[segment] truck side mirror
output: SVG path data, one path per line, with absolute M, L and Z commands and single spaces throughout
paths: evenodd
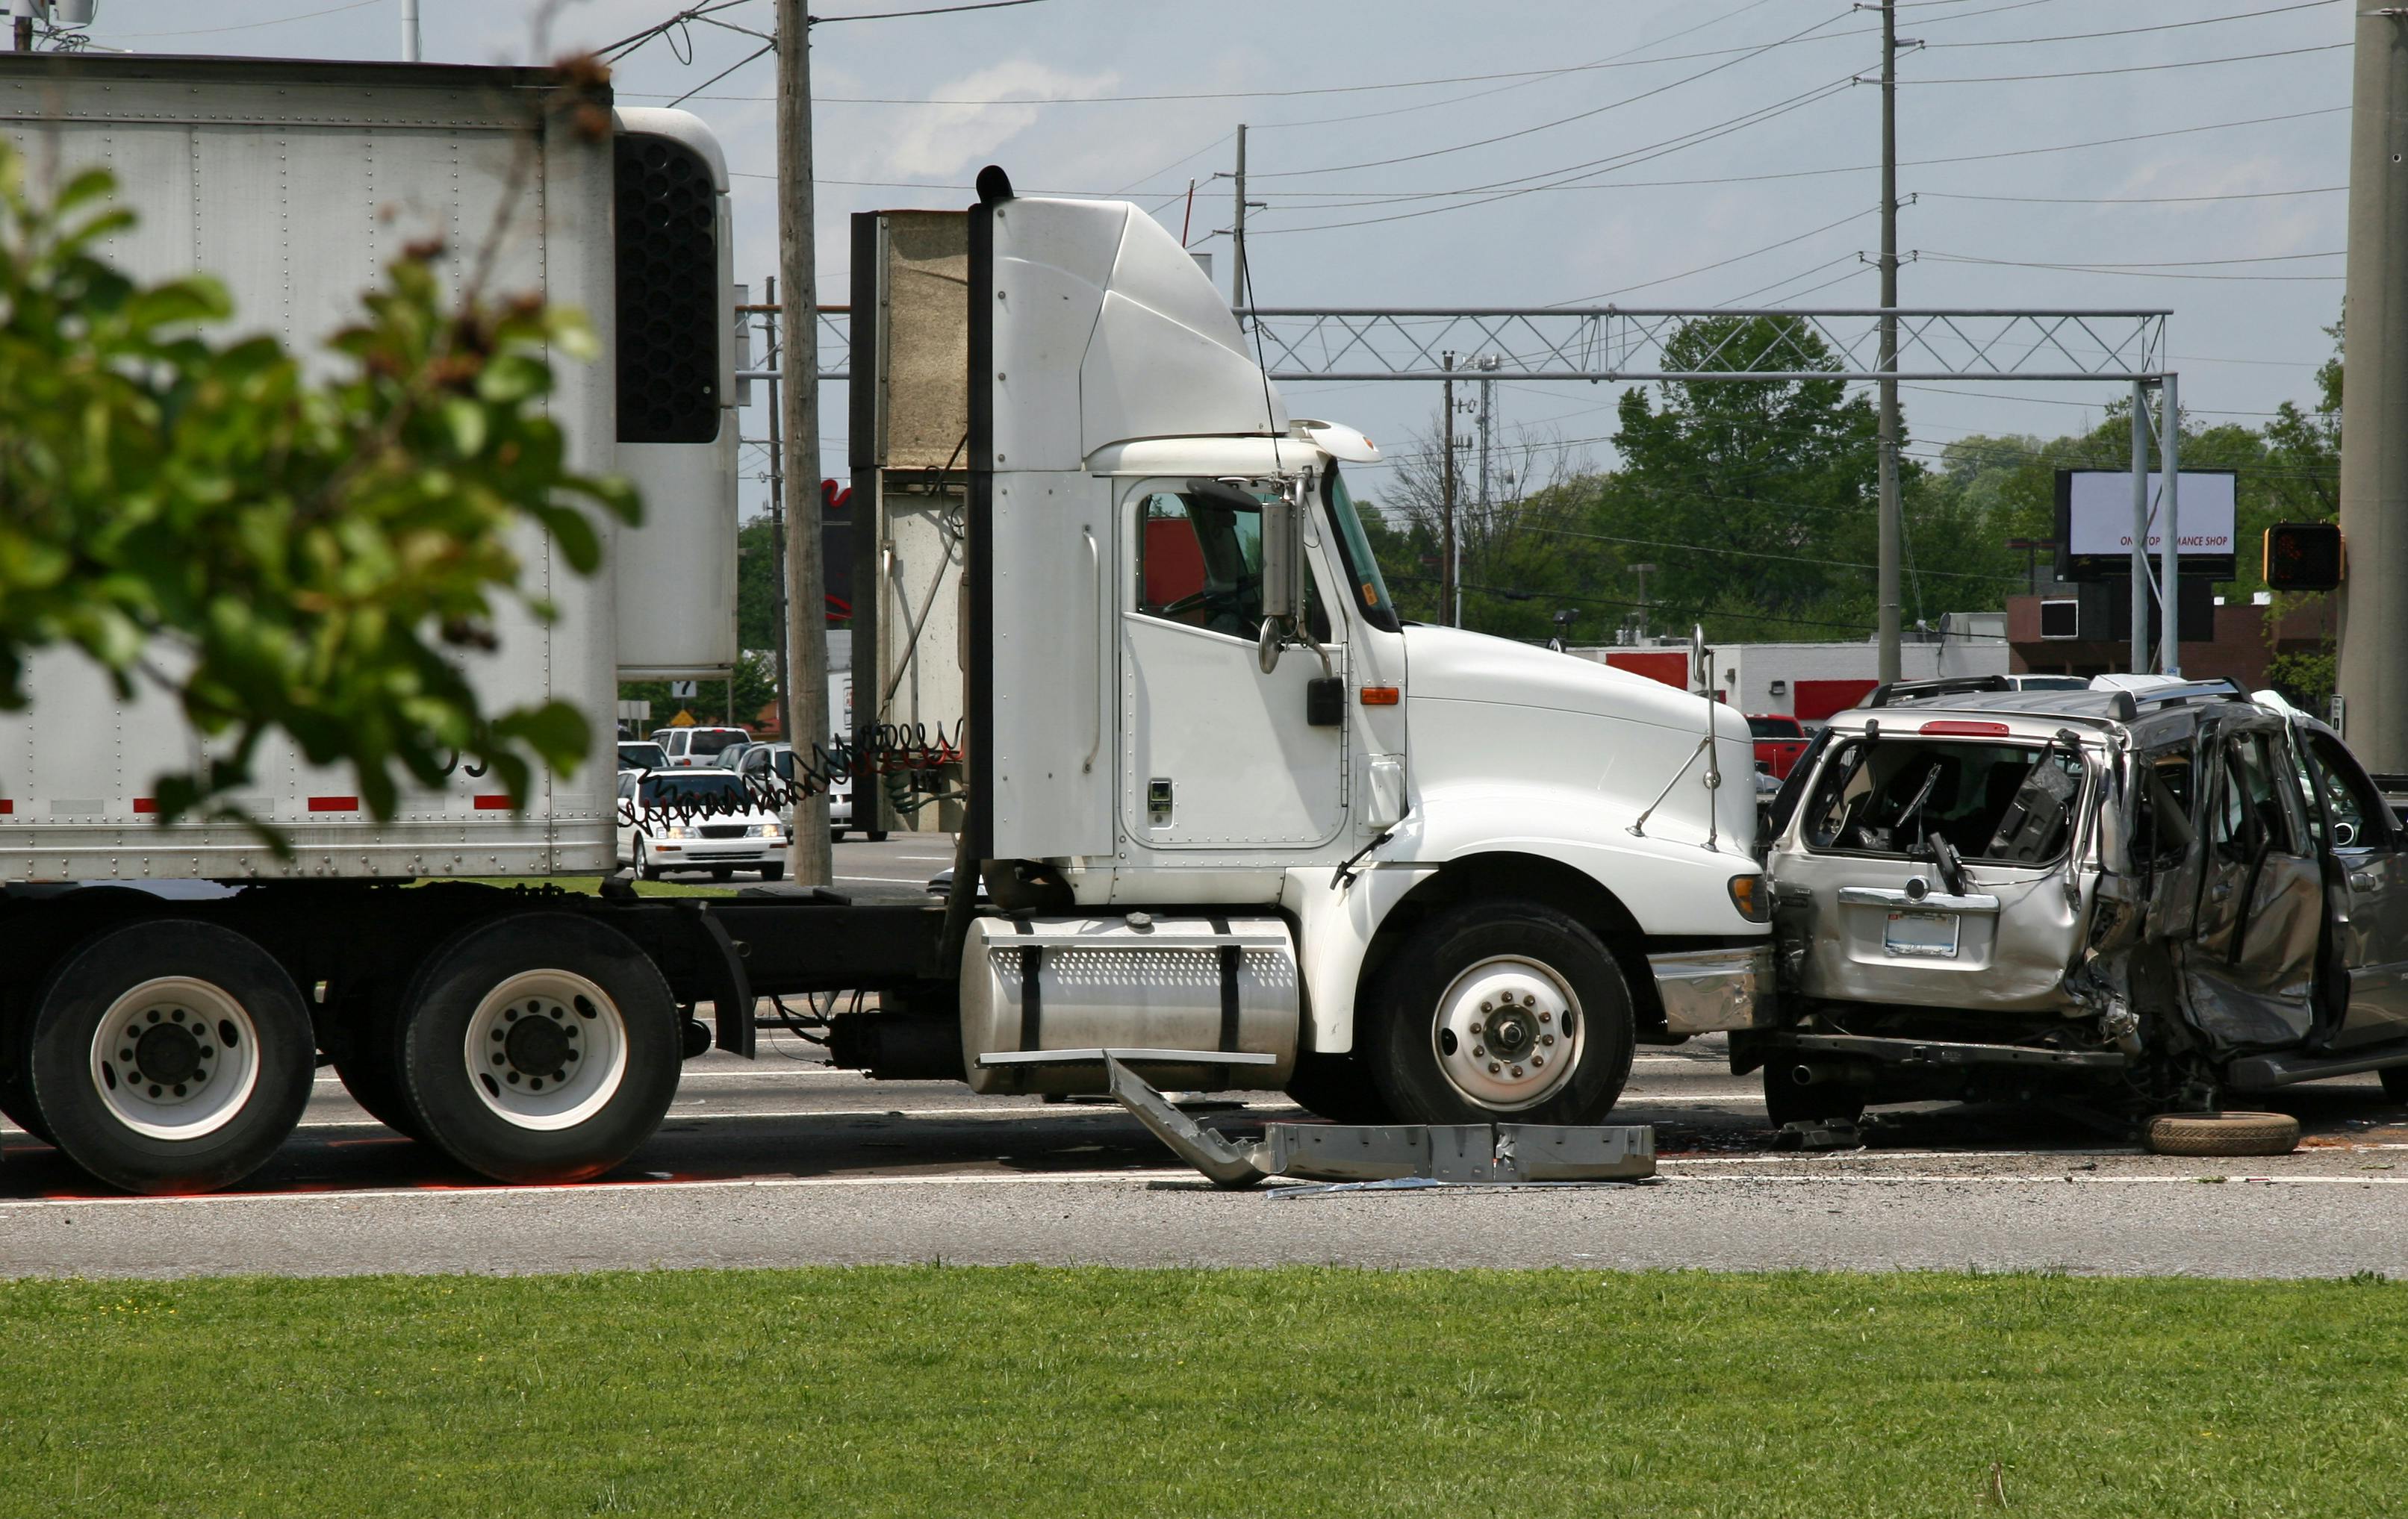
M 1262 505 L 1262 621 L 1258 642 L 1258 664 L 1266 675 L 1275 668 L 1283 640 L 1301 625 L 1305 613 L 1306 570 L 1303 539 L 1302 480 L 1292 482 Z

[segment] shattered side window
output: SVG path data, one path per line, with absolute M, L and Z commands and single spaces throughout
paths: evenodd
M 2318 841 L 2336 849 L 2387 848 L 2391 842 L 2387 810 L 2379 794 L 2343 746 L 2320 732 L 2300 734 L 2304 761 L 2300 767 L 2300 783 L 2307 797 L 2306 815 Z
M 2237 863 L 2255 858 L 2261 848 L 2286 853 L 2296 853 L 2291 842 L 2287 812 L 2277 791 L 2277 773 L 2268 752 L 2266 733 L 2236 735 L 2225 746 L 2226 771 L 2223 784 L 2218 788 L 2210 822 L 2210 842 L 2217 851 Z
M 2136 864 L 2146 869 L 2167 869 L 2183 862 L 2193 838 L 2193 760 L 2187 745 L 2143 752 L 2136 763 L 2138 808 L 2135 852 Z
M 2085 779 L 2081 756 L 2061 746 L 2035 743 L 1933 742 L 1884 738 L 1872 744 L 1855 744 L 1833 757 L 1808 810 L 1805 835 L 1809 847 L 1820 850 L 1928 858 L 1935 835 L 1968 860 L 2023 865 L 2045 864 L 2064 854 Z

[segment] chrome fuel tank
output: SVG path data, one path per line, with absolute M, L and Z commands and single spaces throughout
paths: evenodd
M 1143 1049 L 1182 1057 L 1131 1063 L 1155 1085 L 1183 1090 L 1281 1089 L 1294 1071 L 1301 1009 L 1295 940 L 1287 922 L 1274 917 L 1159 917 L 1134 912 L 1124 916 L 983 918 L 972 923 L 961 968 L 961 1021 L 965 1067 L 972 1090 L 983 1093 L 1083 1094 L 1109 1090 L 1101 1060 L 982 1067 L 983 1055 L 1054 1051 Z M 1217 1065 L 1205 1056 L 1223 1053 L 1271 1057 L 1270 1063 Z

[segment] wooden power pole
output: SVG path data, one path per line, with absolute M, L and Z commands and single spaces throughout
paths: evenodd
M 780 403 L 782 409 L 786 614 L 790 696 L 783 726 L 797 753 L 797 772 L 831 737 L 821 504 L 820 425 L 816 359 L 818 322 L 808 21 L 802 0 L 777 0 L 777 103 L 780 283 L 784 292 Z M 830 884 L 833 873 L 829 809 L 825 793 L 816 793 L 795 803 L 789 864 L 793 880 L 805 886 Z
M 1902 518 L 1898 465 L 1899 415 L 1897 380 L 1885 377 L 1878 382 L 1878 677 L 1885 684 L 1901 679 L 1901 572 Z M 1882 151 L 1880 304 L 1884 309 L 1880 328 L 1879 369 L 1887 375 L 1897 368 L 1898 244 L 1897 237 L 1896 59 L 1898 45 L 1895 0 L 1881 4 L 1883 36 L 1881 84 Z

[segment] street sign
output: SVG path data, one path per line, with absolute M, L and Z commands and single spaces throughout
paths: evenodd
M 698 681 L 694 680 L 672 680 L 669 683 L 669 693 L 672 698 L 682 700 L 697 698 L 698 695 Z

